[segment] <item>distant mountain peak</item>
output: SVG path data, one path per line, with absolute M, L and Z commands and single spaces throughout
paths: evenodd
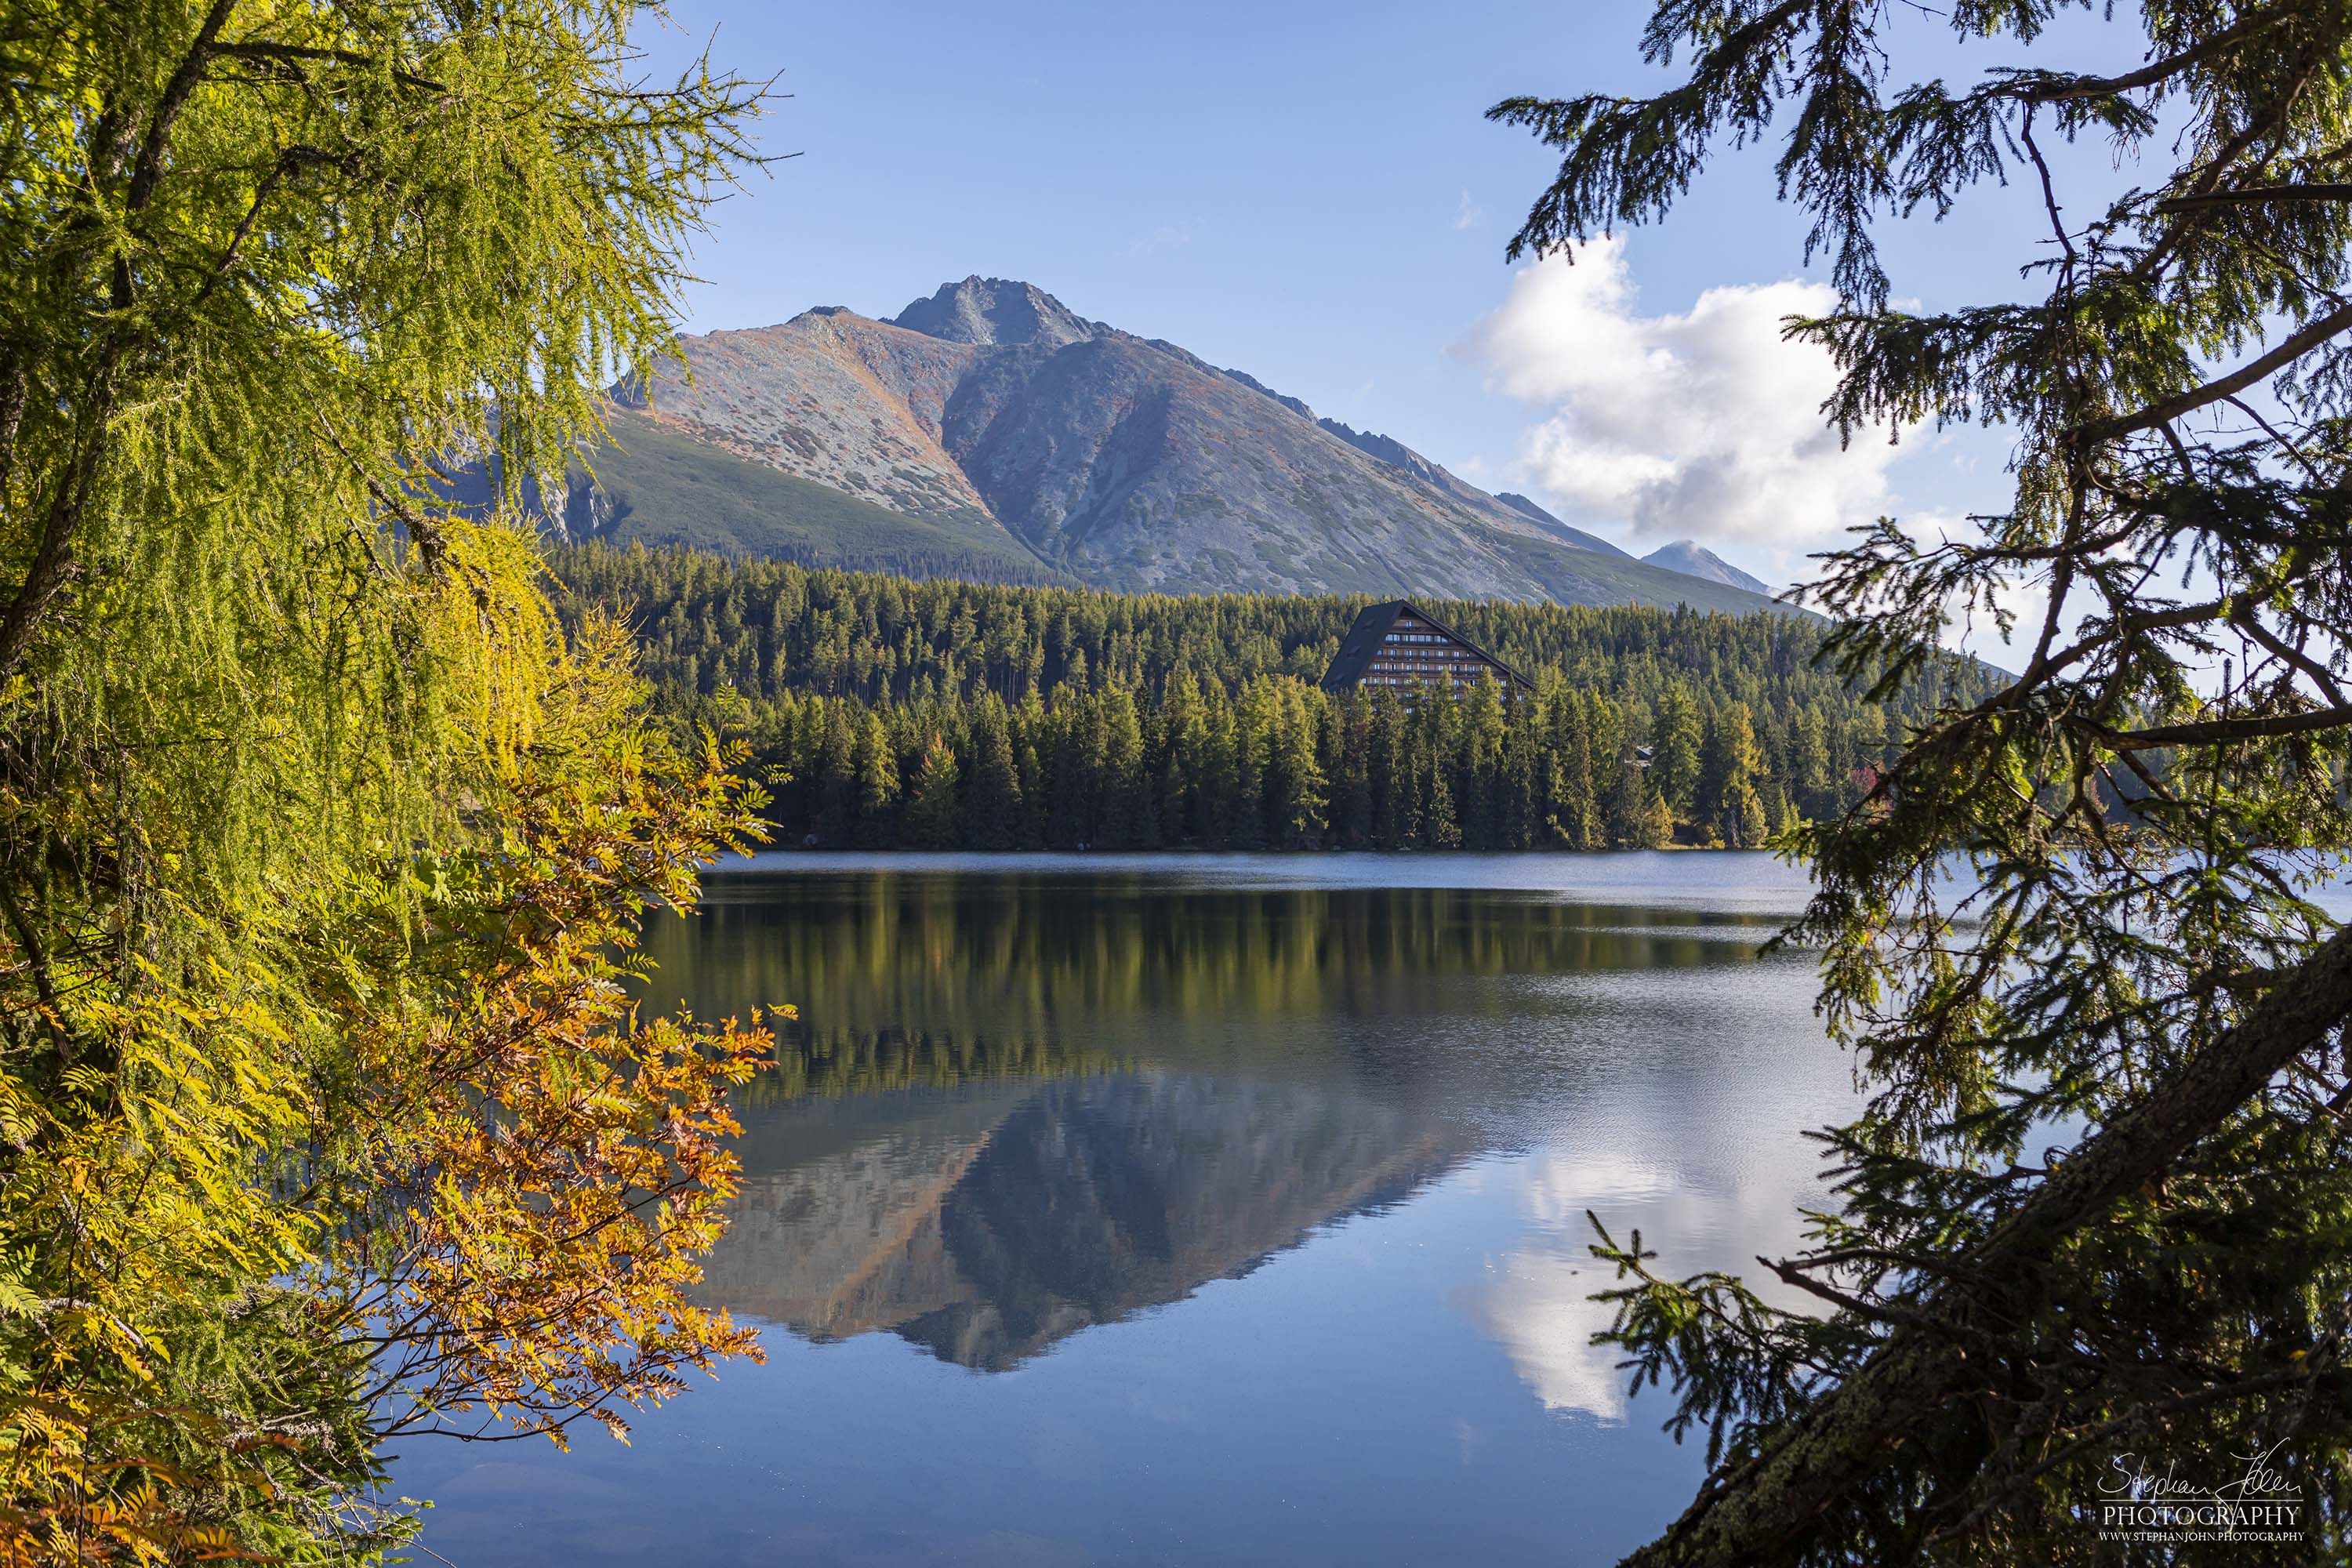
M 615 411 L 642 413 L 561 507 L 562 525 L 611 537 L 692 539 L 813 563 L 884 564 L 897 570 L 1173 593 L 1313 591 L 1446 598 L 1544 598 L 1565 604 L 1675 603 L 1748 613 L 1767 605 L 1744 589 L 1635 562 L 1611 542 L 1564 525 L 1530 502 L 1499 500 L 1391 437 L 1328 419 L 1241 369 L 1221 369 L 1178 345 L 1086 319 L 1024 280 L 972 276 L 945 284 L 885 322 L 836 305 L 815 307 L 780 325 L 680 339 L 685 363 L 614 386 Z
M 1027 282 L 975 276 L 944 284 L 930 297 L 912 302 L 888 323 L 944 341 L 978 344 L 1041 343 L 1052 348 L 1089 341 L 1111 330 L 1102 324 L 1084 320 L 1050 294 Z
M 1728 563 L 1693 540 L 1684 539 L 1670 543 L 1642 558 L 1646 563 L 1769 596 L 1771 591 L 1765 583 Z

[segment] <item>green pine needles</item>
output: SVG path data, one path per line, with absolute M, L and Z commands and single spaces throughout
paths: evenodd
M 1932 419 L 1998 422 L 2015 436 L 2015 500 L 1969 538 L 1925 543 L 1886 521 L 1828 560 L 1811 599 L 1842 618 L 1827 658 L 1891 690 L 1933 669 L 1954 616 L 2008 618 L 2004 588 L 2035 589 L 2018 677 L 1922 724 L 1865 799 L 1788 841 L 1817 868 L 1819 894 L 1790 936 L 1824 950 L 1824 1009 L 1876 1089 L 1865 1119 L 1828 1136 L 1839 1179 L 1807 1254 L 1772 1264 L 1773 1306 L 1731 1278 L 1668 1279 L 1637 1236 L 1596 1249 L 1621 1270 L 1616 1331 L 1636 1381 L 1669 1386 L 1675 1430 L 1705 1430 L 1713 1472 L 1685 1514 L 1632 1561 L 1644 1564 L 2341 1561 L 2352 1548 L 2352 1087 L 2344 1027 L 2352 1012 L 2352 938 L 2308 899 L 2352 847 L 2345 790 L 2351 752 L 2351 346 L 2352 8 L 2330 0 L 2094 6 L 2051 0 L 1958 0 L 1939 24 L 2027 59 L 2054 23 L 2113 40 L 2107 74 L 2009 66 L 1962 84 L 1905 78 L 1905 40 L 1936 20 L 1892 3 L 1668 0 L 1654 8 L 1645 51 L 1683 75 L 1654 97 L 1507 100 L 1492 117 L 1533 129 L 1562 159 L 1512 250 L 1568 251 L 1612 226 L 1661 220 L 1719 146 L 1779 138 L 1780 193 L 1811 218 L 1807 253 L 1829 258 L 1841 307 L 1788 331 L 1832 353 L 1843 376 L 1823 416 L 1849 436 Z M 2040 226 L 2019 298 L 1937 313 L 1897 308 L 1872 233 L 1888 216 L 1944 213 L 1968 191 L 2025 205 Z M 2293 1504 L 2291 1533 L 2232 1537 L 2210 1513 L 2189 1529 L 2109 1509 L 2168 1470 L 2201 1502 Z M 2104 191 L 2070 188 L 2048 153 L 2084 139 L 2113 150 L 2121 172 Z
M 657 710 L 685 731 L 722 718 L 740 728 L 774 786 L 773 816 L 784 842 L 938 848 L 1600 848 L 1684 843 L 1755 848 L 1792 819 L 1843 812 L 1887 763 L 1906 723 L 1990 691 L 1988 670 L 1961 664 L 1874 700 L 1813 659 L 1829 628 L 1812 616 L 1498 603 L 1445 605 L 1446 619 L 1535 682 L 1528 700 L 1507 702 L 1498 688 L 1403 701 L 1392 691 L 1326 692 L 1318 684 L 1364 599 L 1337 595 L 1170 596 L 897 577 L 594 542 L 551 552 L 568 616 L 627 616 Z M 893 773 L 904 790 L 886 795 L 859 782 L 866 771 Z

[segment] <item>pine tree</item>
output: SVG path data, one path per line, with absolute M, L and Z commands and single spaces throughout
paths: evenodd
M 1504 756 L 1507 726 L 1499 682 L 1490 671 L 1483 672 L 1462 706 L 1460 776 L 1463 784 L 1457 804 L 1465 843 L 1476 848 L 1494 847 L 1505 840 L 1506 786 L 1504 776 Z
M 1769 820 L 1761 797 L 1752 786 L 1741 784 L 1734 806 L 1725 813 L 1732 848 L 1753 849 L 1763 847 L 1769 834 Z
M 1535 846 L 1542 818 L 1538 769 L 1546 768 L 1535 698 L 1523 695 L 1514 704 L 1507 716 L 1497 781 L 1497 835 L 1494 847 L 1507 850 L 1524 850 Z
M 851 764 L 856 789 L 852 841 L 865 847 L 885 847 L 896 841 L 895 806 L 899 797 L 900 778 L 894 747 L 880 718 L 868 712 L 858 728 Z
M 824 703 L 822 740 L 815 762 L 814 783 L 818 804 L 813 830 L 828 845 L 847 844 L 856 820 L 858 798 L 858 746 L 862 726 L 855 724 L 848 702 L 836 700 Z
M 1604 840 L 1592 779 L 1592 762 L 1583 704 L 1571 692 L 1559 693 L 1553 706 L 1551 742 L 1547 755 L 1546 824 L 1551 841 L 1561 847 L 1582 850 L 1599 847 Z
M 1620 759 L 1612 769 L 1613 783 L 1604 816 L 1611 843 L 1625 847 L 1645 847 L 1669 841 L 1673 831 L 1671 809 L 1666 809 L 1664 835 L 1653 837 L 1653 803 L 1663 804 L 1646 771 L 1628 757 Z
M 1371 842 L 1375 811 L 1371 773 L 1372 721 L 1367 702 L 1360 694 L 1339 702 L 1318 702 L 1316 706 L 1322 718 L 1318 738 L 1318 753 L 1331 782 L 1331 819 L 1338 846 L 1360 850 Z
M 1793 729 L 1790 786 L 1792 796 L 1803 813 L 1824 815 L 1837 804 L 1838 782 L 1833 769 L 1827 721 L 1820 708 L 1808 704 L 1798 712 Z
M 1310 848 L 1320 847 L 1327 825 L 1327 779 L 1317 754 L 1317 732 L 1296 684 L 1283 694 L 1269 755 L 1267 784 L 1271 818 L 1278 847 Z
M 1452 788 L 1447 777 L 1448 768 L 1433 763 L 1429 773 L 1425 805 L 1421 825 L 1420 841 L 1427 847 L 1435 849 L 1454 849 L 1462 847 L 1462 836 L 1454 810 Z
M 1760 841 L 1761 807 L 1754 794 L 1761 770 L 1761 754 L 1754 737 L 1750 710 L 1744 702 L 1724 704 L 1707 718 L 1701 750 L 1696 817 L 1722 841 L 1735 847 L 1755 847 Z
M 1102 754 L 1098 784 L 1100 806 L 1096 840 L 1099 847 L 1127 849 L 1142 846 L 1148 838 L 1157 839 L 1157 826 L 1150 780 L 1147 773 L 1141 730 L 1132 696 L 1125 686 L 1106 689 L 1099 699 Z
M 1634 810 L 1629 845 L 1637 848 L 1658 848 L 1672 844 L 1676 826 L 1675 815 L 1660 791 L 1644 781 L 1634 789 L 1639 803 Z
M 1011 849 L 1019 843 L 1022 809 L 1020 784 L 1012 746 L 1009 720 L 1002 700 L 992 692 L 981 704 L 972 727 L 977 753 L 970 791 L 968 826 L 970 844 L 980 849 Z
M 1188 668 L 1171 678 L 1161 707 L 1164 752 L 1159 775 L 1158 795 L 1161 843 L 1172 845 L 1192 842 L 1206 835 L 1197 803 L 1197 793 L 1208 767 L 1208 734 L 1196 679 Z
M 1652 780 L 1678 818 L 1689 819 L 1696 814 L 1701 777 L 1702 717 L 1691 692 L 1681 679 L 1671 680 L 1661 694 L 1652 724 Z
M 1023 849 L 1038 850 L 1047 846 L 1051 815 L 1053 739 L 1049 715 L 1034 688 L 1026 692 L 1013 713 L 1014 747 L 1022 815 L 1019 842 Z
M 1368 837 L 1374 848 L 1397 848 L 1408 844 L 1412 837 L 1410 798 L 1414 773 L 1404 752 L 1403 724 L 1401 703 L 1392 689 L 1383 688 L 1372 696 L 1365 774 L 1372 811 Z
M 1232 784 L 1227 845 L 1237 849 L 1261 849 L 1268 844 L 1268 765 L 1276 743 L 1279 722 L 1279 697 L 1271 678 L 1260 677 L 1247 685 L 1234 710 Z
M 923 753 L 907 806 L 900 832 L 901 840 L 912 848 L 952 849 L 961 845 L 962 810 L 960 797 L 960 773 L 954 752 L 935 733 Z

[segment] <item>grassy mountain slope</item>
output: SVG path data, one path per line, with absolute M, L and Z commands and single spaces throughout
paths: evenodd
M 678 343 L 682 363 L 615 388 L 617 400 L 659 425 L 681 469 L 689 467 L 684 442 L 960 532 L 962 552 L 1024 549 L 1036 563 L 1094 586 L 1136 593 L 1334 592 L 1393 596 L 1676 605 L 1743 613 L 1768 607 L 1766 599 L 1634 560 L 1601 538 L 1575 531 L 1522 497 L 1507 501 L 1469 484 L 1391 437 L 1328 420 L 1242 373 L 1218 369 L 1176 345 L 1087 321 L 1031 284 L 971 277 L 887 322 L 824 306 L 772 326 L 687 337 Z M 661 517 L 662 537 L 765 553 L 764 530 L 714 533 L 711 519 Z M 654 525 L 654 505 L 638 500 L 638 529 Z M 836 563 L 863 565 L 877 556 L 835 555 Z
M 628 411 L 611 413 L 614 440 L 591 457 L 596 499 L 593 520 L 575 519 L 573 534 L 620 544 L 679 545 L 737 557 L 751 556 L 906 574 L 1034 584 L 1068 584 L 1073 578 L 1041 563 L 983 513 L 970 517 L 907 515 L 725 451 Z M 585 474 L 574 477 L 576 493 Z
M 1040 561 L 984 513 L 908 515 L 744 458 L 634 412 L 614 410 L 611 424 L 616 442 L 593 454 L 596 501 L 593 521 L 574 509 L 572 533 L 619 544 L 680 545 L 740 558 L 751 556 L 898 574 L 1023 584 L 1076 585 L 1078 579 Z M 1598 605 L 1625 603 L 1744 615 L 1769 607 L 1801 615 L 1756 594 L 1613 553 L 1605 555 L 1544 536 L 1493 534 L 1486 542 L 1532 588 L 1559 604 Z M 1425 596 L 1429 587 L 1407 563 L 1379 555 L 1329 552 L 1318 564 L 1331 592 Z M 1214 592 L 1235 566 L 1209 551 L 1197 562 L 1181 563 L 1160 588 Z

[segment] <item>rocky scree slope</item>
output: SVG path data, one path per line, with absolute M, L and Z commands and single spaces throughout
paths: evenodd
M 1639 561 L 1524 500 L 1486 494 L 1391 438 L 1318 417 L 1308 405 L 1179 348 L 1084 319 L 1032 284 L 974 277 L 948 285 L 884 322 L 837 307 L 817 308 L 776 326 L 688 337 L 679 345 L 685 366 L 614 386 L 616 444 L 590 456 L 556 512 L 566 533 L 706 544 L 735 552 L 909 570 L 1175 593 L 1286 591 L 1672 605 L 1748 613 L 1771 605 L 1742 584 Z M 695 512 L 703 500 L 732 497 L 726 527 Z M 762 542 L 760 496 L 772 499 L 774 542 Z M 811 527 L 801 514 L 823 500 L 826 525 Z

